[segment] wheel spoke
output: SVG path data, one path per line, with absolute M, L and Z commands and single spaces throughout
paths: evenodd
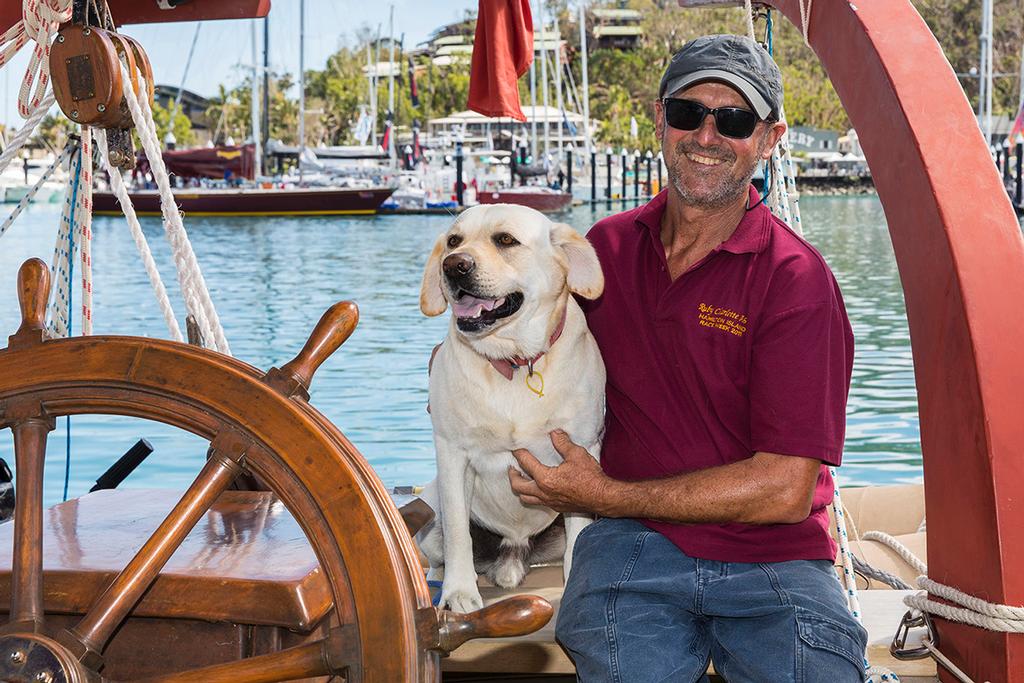
M 70 648 L 82 662 L 95 670 L 101 660 L 100 654 L 114 631 L 133 608 L 190 531 L 242 469 L 241 462 L 248 444 L 233 436 L 221 436 L 213 440 L 207 462 L 193 483 L 153 534 L 128 564 L 94 603 L 79 623 L 71 629 L 58 635 L 58 641 Z
M 47 436 L 54 426 L 52 419 L 43 416 L 41 410 L 36 410 L 36 415 L 20 419 L 11 425 L 14 439 L 16 470 L 16 495 L 13 542 L 11 602 L 11 629 L 38 632 L 43 623 L 42 578 L 43 552 L 42 548 L 43 514 L 42 504 L 43 476 Z
M 328 636 L 320 640 L 273 653 L 224 664 L 215 665 L 178 673 L 146 678 L 134 683 L 232 683 L 239 680 L 248 683 L 270 683 L 338 674 L 357 664 L 357 640 L 354 626 L 333 628 Z

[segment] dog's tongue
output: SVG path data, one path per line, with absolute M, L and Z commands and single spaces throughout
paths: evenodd
M 489 311 L 505 302 L 505 297 L 497 299 L 481 299 L 464 293 L 457 301 L 453 302 L 452 307 L 454 313 L 457 317 L 464 318 L 474 318 L 479 317 L 484 310 Z

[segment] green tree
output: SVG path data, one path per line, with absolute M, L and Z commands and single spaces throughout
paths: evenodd
M 61 112 L 54 115 L 46 115 L 41 121 L 36 133 L 30 142 L 35 145 L 54 150 L 61 150 L 65 145 L 69 135 L 78 133 L 78 126 L 70 121 Z
M 238 143 L 251 137 L 251 77 L 247 77 L 239 85 L 229 89 L 222 84 L 218 88 L 218 94 L 211 99 L 205 114 L 214 127 L 215 141 L 220 141 L 230 136 Z M 295 84 L 290 74 L 272 74 L 270 80 L 270 121 L 268 134 L 270 138 L 279 139 L 286 144 L 297 144 L 297 135 L 298 105 L 297 100 L 287 97 L 287 93 Z
M 194 143 L 195 139 L 190 119 L 179 109 L 174 110 L 173 125 L 171 123 L 171 111 L 154 101 L 151 106 L 159 140 L 163 140 L 168 130 L 172 130 L 178 147 L 185 147 Z

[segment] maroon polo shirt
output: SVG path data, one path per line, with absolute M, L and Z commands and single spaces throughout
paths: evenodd
M 760 451 L 817 459 L 831 465 L 840 465 L 845 427 L 845 409 L 853 363 L 853 336 L 838 286 L 822 256 L 761 205 L 747 212 L 732 236 L 672 282 L 660 238 L 661 218 L 668 201 L 665 190 L 644 206 L 600 220 L 587 235 L 598 254 L 605 274 L 605 291 L 599 300 L 583 303 L 589 325 L 600 347 L 607 370 L 607 416 L 600 463 L 609 476 L 626 481 L 659 478 L 740 461 Z M 835 558 L 836 547 L 829 534 L 826 506 L 833 500 L 833 482 L 826 466 L 821 465 L 810 516 L 801 523 L 772 525 L 722 524 L 678 524 L 648 520 L 642 522 L 661 533 L 692 557 L 722 561 L 757 562 Z

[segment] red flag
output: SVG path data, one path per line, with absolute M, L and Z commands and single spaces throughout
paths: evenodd
M 468 102 L 469 109 L 490 117 L 508 116 L 525 122 L 526 118 L 520 107 L 517 79 L 526 72 L 533 58 L 533 40 L 532 17 L 528 0 L 479 0 L 478 14 L 471 69 L 471 77 Z
M 1023 103 L 1021 109 L 1007 138 L 1008 145 L 1012 147 L 1016 144 L 1016 138 L 1020 135 L 1024 135 L 1024 105 Z

